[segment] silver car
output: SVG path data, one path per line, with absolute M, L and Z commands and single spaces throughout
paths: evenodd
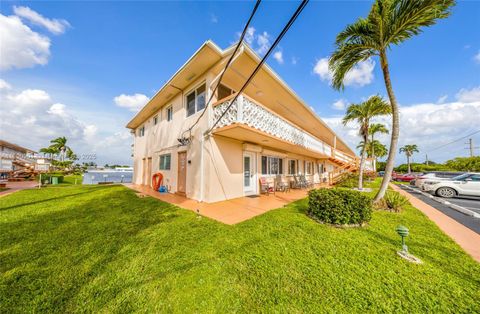
M 429 179 L 424 182 L 422 186 L 422 190 L 423 190 L 441 197 L 450 198 L 456 196 L 480 196 L 480 173 L 466 173 L 448 180 Z

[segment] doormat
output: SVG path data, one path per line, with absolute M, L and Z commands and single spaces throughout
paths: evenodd
M 257 198 L 261 196 L 258 195 L 250 195 L 245 197 L 252 198 Z

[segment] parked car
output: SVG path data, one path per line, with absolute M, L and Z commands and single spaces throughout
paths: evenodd
M 394 181 L 405 182 L 409 182 L 415 179 L 416 179 L 417 176 L 422 175 L 418 173 L 411 173 L 409 174 L 396 175 L 394 178 Z
M 415 179 L 415 186 L 422 188 L 422 186 L 426 180 L 437 180 L 435 179 L 442 180 L 447 180 L 452 178 L 463 174 L 463 172 L 430 172 L 422 174 Z
M 441 197 L 448 198 L 461 195 L 462 196 L 480 196 L 480 173 L 466 173 L 459 176 L 453 177 L 455 178 L 441 180 L 437 179 L 429 179 L 424 182 L 422 186 L 422 190 L 423 190 Z
M 378 175 L 379 177 L 383 177 L 385 173 L 385 171 L 378 171 Z

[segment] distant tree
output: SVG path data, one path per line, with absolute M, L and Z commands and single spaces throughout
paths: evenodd
M 458 157 L 451 160 L 448 160 L 445 164 L 449 167 L 455 170 L 461 171 L 465 171 L 480 172 L 480 156 L 476 156 L 478 157 Z
M 401 147 L 399 151 L 400 153 L 404 152 L 407 158 L 408 172 L 409 173 L 411 173 L 410 160 L 411 156 L 416 152 L 419 152 L 418 149 L 417 145 L 413 144 L 409 144 L 411 145 L 405 145 L 402 147 Z
M 390 114 L 391 110 L 389 105 L 381 96 L 376 95 L 369 98 L 369 99 L 359 104 L 351 104 L 347 109 L 347 111 L 342 121 L 344 125 L 354 121 L 359 124 L 359 133 L 365 143 L 368 143 L 370 122 L 372 118 Z M 361 156 L 358 187 L 360 190 L 363 189 L 363 175 L 366 153 L 366 147 L 364 147 L 361 152 Z
M 375 135 L 378 134 L 388 134 L 389 132 L 385 125 L 380 123 L 374 123 L 370 125 L 369 132 L 370 138 L 370 142 L 373 143 L 375 142 Z M 382 151 L 377 152 L 378 157 L 385 157 L 388 152 L 388 150 L 384 144 L 378 143 L 383 146 L 378 148 Z M 371 149 L 371 154 L 370 158 L 372 158 L 376 160 L 376 144 L 372 144 L 370 145 Z M 378 155 L 379 154 L 383 154 L 385 151 L 385 155 Z M 376 168 L 373 170 L 376 171 Z M 376 166 L 376 161 L 375 163 Z
M 440 19 L 448 17 L 451 12 L 451 7 L 455 4 L 455 0 L 376 0 L 373 4 L 367 17 L 361 18 L 349 25 L 336 36 L 336 48 L 329 61 L 329 67 L 333 73 L 332 86 L 336 89 L 343 89 L 345 79 L 350 70 L 359 63 L 375 56 L 379 57 L 385 85 L 392 111 L 392 122 L 391 139 L 387 164 L 381 186 L 374 200 L 376 202 L 383 198 L 388 187 L 395 162 L 400 127 L 399 123 L 399 109 L 392 85 L 387 54 L 394 45 L 398 45 L 416 35 L 422 33 L 422 28 L 434 25 Z
M 48 159 L 53 160 L 53 156 L 59 152 L 54 148 L 52 147 L 45 147 L 47 148 L 42 148 L 38 151 L 44 154 L 45 157 L 46 155 Z
M 374 141 L 369 140 L 371 141 L 368 141 L 366 147 L 367 157 L 369 158 L 373 158 L 375 159 L 384 157 L 388 154 L 388 150 L 386 146 L 377 140 L 372 140 Z M 357 147 L 357 149 L 361 149 L 360 150 L 364 149 L 364 141 L 361 141 Z
M 67 138 L 65 137 L 59 137 L 51 141 L 52 145 L 48 148 L 52 148 L 59 152 L 61 157 L 61 161 L 64 161 L 66 156 L 71 156 L 73 155 L 73 151 L 71 149 L 67 144 Z

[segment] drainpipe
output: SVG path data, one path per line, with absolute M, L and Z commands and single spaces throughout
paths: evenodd
M 205 136 L 206 135 L 202 134 L 200 142 L 201 146 L 200 159 L 200 202 L 203 202 L 204 200 L 204 148 Z

